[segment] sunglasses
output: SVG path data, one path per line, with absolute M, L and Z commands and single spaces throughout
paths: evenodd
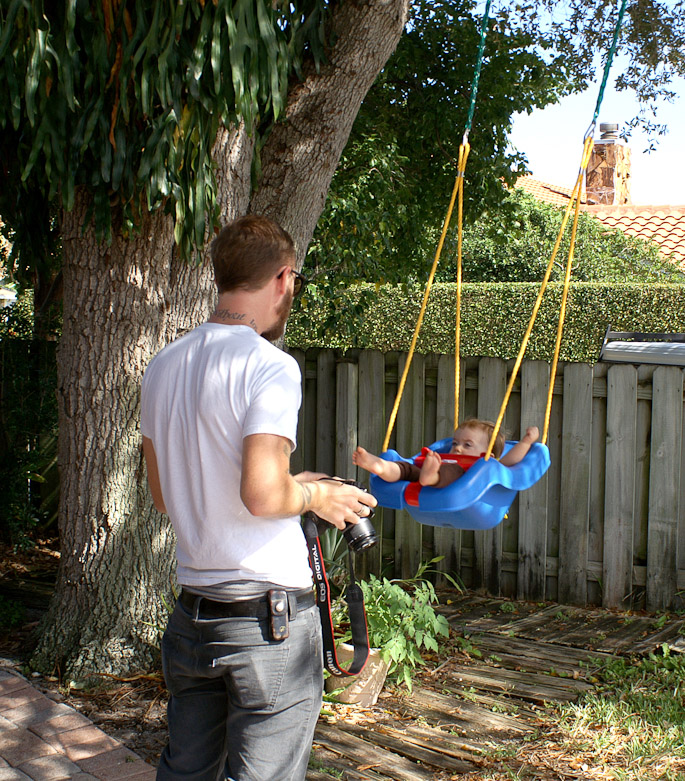
M 294 269 L 295 268 L 290 267 L 289 270 L 295 277 L 293 289 L 293 295 L 295 298 L 300 296 L 304 291 L 309 280 L 302 274 Z M 281 272 L 280 277 L 285 272 Z

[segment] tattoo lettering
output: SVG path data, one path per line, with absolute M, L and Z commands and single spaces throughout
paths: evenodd
M 244 321 L 246 316 L 245 313 L 232 312 L 228 309 L 216 310 L 216 316 L 222 319 L 228 319 L 240 321 Z
M 312 492 L 310 488 L 305 484 L 300 484 L 302 491 L 303 502 L 301 508 L 298 513 L 299 516 L 304 513 L 308 505 L 310 504 L 312 496 Z

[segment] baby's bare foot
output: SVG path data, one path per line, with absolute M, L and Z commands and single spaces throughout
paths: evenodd
M 425 459 L 421 468 L 419 477 L 419 481 L 422 486 L 431 486 L 437 484 L 439 477 L 439 472 L 442 461 L 439 455 L 433 451 L 429 450 L 426 454 Z
M 373 473 L 376 473 L 375 468 L 378 468 L 378 462 L 383 461 L 376 456 L 370 453 L 359 445 L 352 454 L 352 460 L 355 465 Z
M 399 480 L 400 474 L 400 469 L 396 462 L 387 461 L 370 453 L 359 445 L 352 454 L 352 460 L 355 465 L 378 476 L 385 481 L 392 482 Z

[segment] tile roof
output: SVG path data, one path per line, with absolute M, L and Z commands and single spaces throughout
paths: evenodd
M 649 206 L 641 206 L 630 204 L 613 206 L 588 204 L 584 192 L 581 199 L 582 209 L 609 228 L 622 230 L 626 234 L 655 242 L 659 246 L 660 252 L 664 257 L 668 257 L 685 271 L 685 205 Z M 566 206 L 573 190 L 542 182 L 529 176 L 519 178 L 516 185 L 543 202 L 559 206 Z
M 543 202 L 558 206 L 566 206 L 571 196 L 573 189 L 551 184 L 535 179 L 531 176 L 522 176 L 516 182 L 516 186 Z M 586 203 L 584 190 L 581 196 L 581 205 Z
M 621 229 L 625 234 L 653 241 L 658 244 L 662 255 L 671 258 L 681 269 L 685 270 L 685 206 L 646 206 L 622 205 L 620 206 L 588 206 L 583 210 L 595 217 L 607 227 Z

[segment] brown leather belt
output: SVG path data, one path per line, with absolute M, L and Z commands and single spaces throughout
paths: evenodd
M 269 617 L 269 604 L 266 595 L 257 599 L 241 601 L 225 602 L 217 601 L 182 590 L 179 601 L 188 611 L 194 611 L 198 600 L 200 600 L 198 618 L 254 617 L 261 619 Z M 292 618 L 300 611 L 313 607 L 316 603 L 315 593 L 311 588 L 294 591 L 288 591 L 289 614 Z

